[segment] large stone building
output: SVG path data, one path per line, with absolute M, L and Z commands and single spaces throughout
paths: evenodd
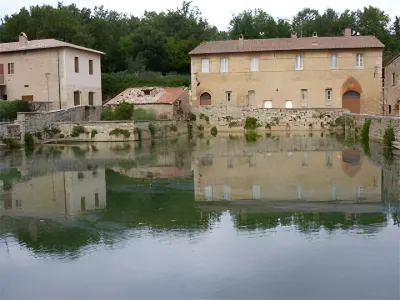
M 25 34 L 21 32 L 18 42 L 0 44 L 0 99 L 5 100 L 21 99 L 38 102 L 50 102 L 50 109 L 62 109 L 80 105 L 102 105 L 101 79 L 101 67 L 100 60 L 102 52 L 82 47 L 53 39 L 37 40 L 29 41 Z
M 400 111 L 399 109 L 400 101 L 400 54 L 399 54 L 389 61 L 384 70 L 384 101 L 385 105 L 384 106 L 384 110 L 385 114 L 390 115 L 399 115 Z
M 313 37 L 299 38 L 294 33 L 291 38 L 247 40 L 242 36 L 237 40 L 216 41 L 203 43 L 191 51 L 192 106 L 251 106 L 259 108 L 347 108 L 356 113 L 377 113 L 381 111 L 382 77 L 382 54 L 384 46 L 375 36 L 365 36 L 353 35 L 348 27 L 343 36 L 335 37 L 318 37 L 315 32 Z

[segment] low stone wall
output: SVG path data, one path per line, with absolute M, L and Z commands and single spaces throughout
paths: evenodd
M 52 125 L 56 127 L 61 131 L 59 136 L 64 137 L 62 139 L 70 141 L 98 142 L 125 141 L 136 141 L 134 131 L 135 126 L 133 121 L 98 121 L 96 122 L 83 122 L 77 123 L 65 122 L 67 123 L 59 122 Z M 83 126 L 85 132 L 76 137 L 71 136 L 75 126 Z M 117 135 L 111 132 L 113 131 L 122 130 L 129 132 L 129 136 L 125 136 L 122 134 Z
M 246 118 L 251 117 L 257 118 L 262 128 L 270 128 L 273 130 L 323 130 L 335 128 L 335 120 L 349 111 L 346 109 L 327 109 L 323 108 L 319 109 L 268 109 L 248 107 L 233 107 L 221 106 L 219 107 L 193 107 L 190 111 L 197 116 L 197 120 L 204 125 L 216 126 L 219 131 L 243 131 Z M 199 120 L 203 115 L 208 117 L 208 122 L 203 119 Z
M 101 117 L 102 109 L 103 109 L 100 105 L 99 107 L 91 106 L 78 106 L 73 108 L 47 112 L 40 112 L 22 113 L 18 113 L 17 119 L 17 123 L 21 125 L 21 133 L 23 134 L 26 132 L 30 133 L 41 132 L 46 128 L 51 127 L 54 123 L 59 122 L 68 122 L 79 123 L 87 121 L 99 121 Z
M 360 132 L 363 125 L 367 119 L 371 120 L 369 132 L 369 138 L 376 140 L 382 140 L 386 130 L 389 126 L 393 126 L 396 140 L 398 142 L 400 142 L 400 117 L 392 116 L 369 115 L 367 114 L 345 114 L 345 128 L 346 134 L 355 131 Z
M 16 123 L 2 122 L 0 122 L 0 138 L 14 139 L 18 139 L 20 136 L 20 125 Z

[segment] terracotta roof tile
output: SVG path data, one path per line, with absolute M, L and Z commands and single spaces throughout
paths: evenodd
M 44 39 L 42 40 L 34 40 L 28 41 L 28 44 L 23 46 L 18 42 L 4 43 L 0 43 L 0 53 L 10 52 L 23 51 L 53 48 L 68 47 L 100 54 L 104 54 L 103 52 L 88 48 L 83 47 L 69 43 L 53 39 Z
M 384 48 L 384 46 L 375 36 L 341 36 L 339 37 L 317 37 L 295 38 L 260 39 L 248 40 L 235 40 L 213 41 L 203 43 L 189 53 L 190 55 L 205 54 L 232 53 L 253 52 L 283 51 L 298 50 L 325 49 L 345 49 L 368 48 Z

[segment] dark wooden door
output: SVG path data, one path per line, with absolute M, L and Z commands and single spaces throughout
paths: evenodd
M 351 113 L 360 113 L 360 94 L 354 91 L 350 91 L 343 94 L 342 101 L 342 108 L 346 108 L 350 110 Z

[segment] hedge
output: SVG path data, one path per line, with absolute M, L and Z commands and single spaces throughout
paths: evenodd
M 17 118 L 17 112 L 29 112 L 29 102 L 27 101 L 19 100 L 9 101 L 11 100 L 6 101 L 0 100 L 0 121 L 13 120 Z

